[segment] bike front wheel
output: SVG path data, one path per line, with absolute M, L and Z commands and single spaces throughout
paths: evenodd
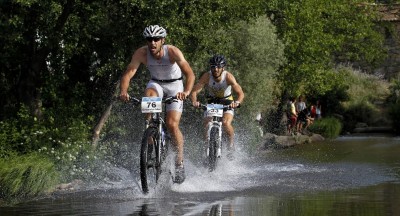
M 209 139 L 209 144 L 208 149 L 209 147 L 208 163 L 208 167 L 210 172 L 214 170 L 215 170 L 217 161 L 217 151 L 219 139 L 219 132 L 218 128 L 214 127 L 212 127 L 210 132 Z
M 141 184 L 143 193 L 148 193 L 150 188 L 155 187 L 161 172 L 161 167 L 159 159 L 159 155 L 157 139 L 157 129 L 148 127 L 146 130 L 142 139 L 140 158 L 140 172 Z

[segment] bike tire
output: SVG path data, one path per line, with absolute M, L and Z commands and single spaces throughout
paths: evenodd
M 160 162 L 158 161 L 157 140 L 157 130 L 154 128 L 147 128 L 144 133 L 142 140 L 140 158 L 140 174 L 142 190 L 145 194 L 149 192 L 149 187 L 154 187 L 157 183 L 161 171 Z
M 219 132 L 218 128 L 214 127 L 210 130 L 209 144 L 209 148 L 208 165 L 209 171 L 211 172 L 215 170 L 217 161 L 217 151 L 219 136 Z

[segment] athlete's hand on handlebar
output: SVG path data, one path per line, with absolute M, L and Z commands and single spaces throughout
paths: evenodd
M 193 104 L 192 105 L 197 108 L 199 108 L 201 104 L 199 103 L 201 102 L 195 101 L 191 103 Z
M 232 108 L 236 108 L 240 107 L 240 102 L 238 101 L 233 101 L 229 106 Z
M 189 93 L 185 92 L 178 92 L 176 96 L 178 100 L 184 100 L 188 97 Z
M 130 97 L 128 93 L 121 93 L 119 97 L 120 99 L 121 100 L 125 102 L 129 101 Z

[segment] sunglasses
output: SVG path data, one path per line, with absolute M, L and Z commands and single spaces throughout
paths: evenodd
M 220 65 L 211 65 L 211 67 L 210 65 L 211 69 L 214 69 L 218 68 L 219 69 L 224 67 Z
M 149 42 L 153 42 L 151 41 L 157 42 L 161 40 L 161 38 L 157 37 L 149 37 L 145 39 Z

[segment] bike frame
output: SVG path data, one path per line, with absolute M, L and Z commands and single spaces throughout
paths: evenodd
M 217 149 L 222 149 L 222 117 L 219 117 L 213 116 L 210 122 L 207 123 L 207 142 L 208 146 L 207 151 L 207 156 L 209 156 L 209 148 L 211 144 L 210 141 L 211 134 L 211 130 L 214 128 L 217 128 L 218 132 Z M 217 157 L 220 157 L 222 155 L 217 155 Z
M 222 125 L 223 113 L 230 105 L 214 104 L 200 104 L 201 108 L 206 111 L 207 118 L 211 118 L 207 125 L 207 154 L 209 171 L 213 171 L 215 169 L 218 158 L 221 158 L 222 150 Z M 216 137 L 214 133 L 217 133 Z

